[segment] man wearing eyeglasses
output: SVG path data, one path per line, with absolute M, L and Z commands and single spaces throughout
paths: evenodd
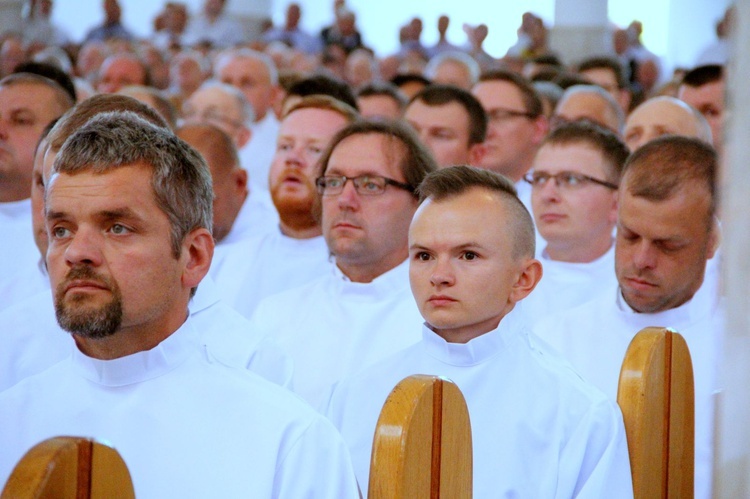
M 417 206 L 416 188 L 426 175 L 437 168 L 431 155 L 407 125 L 399 122 L 363 121 L 349 125 L 337 134 L 320 160 L 320 174 L 317 178 L 323 234 L 335 264 L 331 273 L 308 284 L 270 297 L 260 303 L 251 321 L 259 334 L 272 335 L 293 358 L 295 371 L 292 383 L 294 390 L 314 406 L 320 405 L 326 392 L 334 382 L 418 340 L 422 319 L 411 295 L 408 283 L 408 227 Z
M 613 229 L 616 221 L 618 185 L 622 168 L 629 153 L 627 148 L 614 133 L 592 123 L 579 122 L 562 125 L 550 133 L 539 150 L 533 164 L 533 171 L 524 177 L 532 187 L 532 202 L 535 224 L 544 241 L 537 254 L 544 267 L 544 276 L 536 290 L 521 304 L 532 322 L 591 300 L 615 284 Z
M 530 198 L 531 194 L 529 186 L 522 181 L 522 177 L 530 170 L 535 154 L 548 129 L 547 120 L 543 113 L 542 103 L 536 91 L 526 79 L 514 73 L 505 71 L 494 71 L 482 75 L 479 82 L 472 88 L 472 93 L 482 105 L 488 117 L 487 137 L 485 141 L 486 151 L 479 166 L 505 175 L 515 183 L 519 197 L 527 208 L 531 210 Z
M 244 94 L 233 86 L 215 81 L 207 81 L 183 104 L 184 123 L 189 125 L 196 124 L 206 124 L 214 126 L 229 135 L 238 153 L 248 144 L 252 136 L 250 125 L 254 118 L 254 111 Z M 274 231 L 278 225 L 278 216 L 270 202 L 263 197 L 263 193 L 251 190 L 247 170 L 243 168 L 235 176 L 235 185 L 231 192 L 231 196 L 241 198 L 242 207 L 230 224 L 231 228 L 227 233 L 215 235 L 218 244 L 224 245 L 244 240 Z
M 581 375 L 615 400 L 622 359 L 632 338 L 641 329 L 648 326 L 669 327 L 679 332 L 685 339 L 690 350 L 695 383 L 695 498 L 711 497 L 714 393 L 721 387 L 716 377 L 723 323 L 715 273 L 706 272 L 707 260 L 713 256 L 718 244 L 715 183 L 718 162 L 715 149 L 701 140 L 679 136 L 665 136 L 647 143 L 630 156 L 624 168 L 618 196 L 617 233 L 615 244 L 615 270 L 617 283 L 588 302 L 559 314 L 552 315 L 535 325 L 534 330 L 564 355 Z

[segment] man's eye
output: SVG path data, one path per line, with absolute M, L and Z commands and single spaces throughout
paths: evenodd
M 419 252 L 415 254 L 415 259 L 421 261 L 427 261 L 430 259 L 430 255 L 426 252 Z
M 363 182 L 362 186 L 365 190 L 370 191 L 376 192 L 380 190 L 380 185 L 373 181 L 366 181 L 364 182 Z
M 320 147 L 316 146 L 310 146 L 309 148 L 308 146 L 308 151 L 312 153 L 317 155 L 322 153 L 322 149 Z
M 52 232 L 52 236 L 55 238 L 62 238 L 67 237 L 70 233 L 70 232 L 67 228 L 63 227 L 54 227 L 51 232 Z
M 125 234 L 129 232 L 129 229 L 124 226 L 120 224 L 115 224 L 111 227 L 110 231 L 114 234 L 119 235 Z
M 287 151 L 291 149 L 291 145 L 285 143 L 281 143 L 277 145 L 277 150 L 280 151 Z
M 343 181 L 339 178 L 330 177 L 330 178 L 325 179 L 326 186 L 330 188 L 337 188 L 341 186 Z
M 563 183 L 569 186 L 576 186 L 580 184 L 582 179 L 578 176 L 574 174 L 570 173 L 560 176 Z
M 469 261 L 475 260 L 478 256 L 475 252 L 471 251 L 466 251 L 462 256 L 463 259 Z

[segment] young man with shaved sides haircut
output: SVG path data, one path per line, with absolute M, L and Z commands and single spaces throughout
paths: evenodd
M 371 442 L 379 411 L 392 388 L 404 377 L 414 374 L 443 375 L 456 383 L 466 400 L 471 421 L 473 461 L 473 497 L 632 497 L 632 487 L 623 422 L 618 408 L 602 393 L 580 379 L 558 356 L 543 348 L 529 330 L 522 313 L 514 310 L 534 289 L 542 274 L 541 265 L 534 257 L 534 229 L 530 215 L 516 195 L 512 183 L 496 173 L 464 166 L 446 168 L 428 176 L 419 188 L 422 202 L 409 228 L 409 278 L 414 299 L 424 319 L 421 341 L 336 384 L 325 411 L 342 433 L 350 449 L 360 484 L 368 481 Z
M 332 383 L 416 341 L 421 318 L 409 293 L 407 284 L 408 226 L 417 205 L 416 188 L 425 176 L 436 169 L 434 159 L 407 124 L 396 121 L 359 121 L 349 125 L 336 134 L 319 161 L 316 182 L 319 192 L 322 233 L 335 263 L 328 273 L 309 283 L 266 298 L 258 306 L 251 321 L 258 332 L 275 338 L 292 357 L 295 365 L 294 390 L 316 407 L 320 404 Z
M 317 163 L 331 139 L 338 131 L 359 118 L 358 114 L 347 105 L 327 96 L 311 96 L 304 98 L 291 108 L 282 120 L 269 179 L 274 204 L 279 214 L 279 224 L 274 231 L 258 237 L 223 246 L 217 250 L 211 273 L 227 302 L 246 317 L 251 317 L 259 302 L 269 296 L 307 283 L 331 271 L 328 249 L 322 234 L 320 220 L 315 211 L 317 196 L 315 181 L 317 174 Z
M 695 498 L 711 498 L 713 442 L 714 394 L 720 387 L 717 374 L 723 327 L 722 309 L 718 294 L 717 275 L 706 272 L 707 260 L 713 257 L 718 245 L 716 206 L 717 155 L 711 146 L 695 138 L 667 136 L 652 140 L 633 153 L 626 163 L 619 188 L 615 262 L 616 284 L 589 302 L 538 322 L 534 330 L 568 359 L 576 370 L 615 400 L 621 364 L 629 344 L 635 334 L 644 327 L 670 327 L 684 336 L 691 353 L 695 385 Z
M 404 112 L 403 118 L 414 128 L 422 141 L 432 152 L 439 166 L 444 167 L 462 164 L 479 165 L 485 152 L 484 143 L 487 129 L 487 117 L 479 101 L 467 91 L 450 85 L 430 85 L 413 97 Z
M 530 319 L 534 322 L 595 298 L 615 284 L 613 231 L 617 216 L 617 200 L 621 171 L 629 153 L 628 149 L 614 133 L 593 123 L 579 122 L 562 125 L 551 132 L 542 144 L 535 158 L 533 169 L 525 178 L 532 185 L 532 201 L 535 224 L 544 241 L 544 245 L 538 249 L 538 257 L 544 266 L 544 277 L 535 291 L 522 305 Z

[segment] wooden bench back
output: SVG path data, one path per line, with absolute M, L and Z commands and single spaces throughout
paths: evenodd
M 468 411 L 464 398 L 457 386 L 449 380 L 435 376 L 415 375 L 404 379 L 394 388 L 384 405 L 379 417 L 375 433 L 372 452 L 368 495 L 370 499 L 403 499 L 422 498 L 467 499 L 472 497 L 472 449 L 471 430 Z
M 4 488 L 0 499 L 40 499 L 44 498 L 67 499 L 103 499 L 108 498 L 133 499 L 135 496 L 130 475 L 126 465 L 116 450 L 104 444 L 86 438 L 70 437 L 56 437 L 41 442 L 28 451 L 15 467 Z
M 668 329 L 651 327 L 641 330 L 634 338 L 628 348 L 621 370 L 618 391 L 618 402 L 623 414 L 627 436 L 633 480 L 635 499 L 682 498 L 692 498 L 694 493 L 694 389 L 691 357 L 686 343 L 681 335 Z

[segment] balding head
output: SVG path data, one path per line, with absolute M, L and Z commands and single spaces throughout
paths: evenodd
M 626 122 L 624 137 L 625 142 L 631 151 L 634 151 L 649 141 L 661 136 L 670 134 L 696 138 L 712 144 L 711 129 L 704 117 L 696 110 L 687 104 L 673 97 L 663 96 L 650 99 L 638 106 L 629 116 Z
M 624 113 L 617 102 L 606 90 L 594 85 L 576 85 L 567 89 L 556 106 L 553 116 L 552 129 L 562 122 L 572 122 L 585 119 L 600 125 L 616 133 L 621 134 L 625 121 Z
M 146 85 L 150 84 L 148 71 L 143 62 L 134 55 L 130 54 L 116 54 L 105 59 L 101 66 L 97 86 L 97 91 L 101 93 L 115 93 L 121 88 L 128 85 Z
M 247 172 L 240 167 L 237 151 L 231 138 L 225 133 L 213 125 L 196 123 L 185 125 L 176 131 L 177 136 L 186 142 L 200 153 L 204 158 L 209 167 L 212 177 L 214 194 L 213 209 L 213 236 L 218 243 L 228 235 L 237 216 L 249 192 L 247 185 L 248 178 Z

